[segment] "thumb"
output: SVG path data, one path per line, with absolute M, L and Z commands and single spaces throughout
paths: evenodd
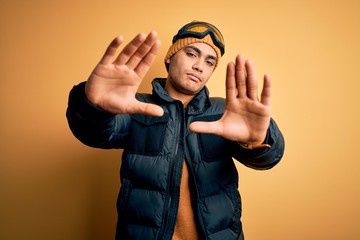
M 198 122 L 194 122 L 189 125 L 189 129 L 194 132 L 201 133 L 206 133 L 219 134 L 219 132 L 220 126 L 218 121 L 214 122 L 208 122 L 196 121 Z
M 147 103 L 138 102 L 139 103 L 133 108 L 138 110 L 134 110 L 136 113 L 153 116 L 158 117 L 162 116 L 164 113 L 164 112 L 163 108 L 155 104 L 151 104 Z

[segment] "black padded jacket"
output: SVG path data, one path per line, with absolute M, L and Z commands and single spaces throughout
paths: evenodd
M 277 164 L 283 156 L 284 148 L 284 139 L 273 119 L 271 120 L 265 143 L 270 144 L 272 148 L 263 150 L 249 150 L 241 148 L 237 143 L 212 134 L 200 134 L 189 131 L 189 123 L 196 121 L 212 121 L 220 119 L 224 111 L 225 103 L 224 98 L 210 98 L 206 87 L 201 90 L 185 108 L 180 101 L 172 99 L 164 89 L 165 79 L 154 79 L 153 84 L 153 94 L 136 94 L 140 101 L 158 104 L 164 109 L 164 114 L 161 118 L 142 115 L 113 114 L 106 112 L 90 103 L 86 98 L 84 92 L 84 83 L 75 86 L 70 93 L 67 111 L 67 117 L 70 128 L 75 136 L 83 143 L 92 147 L 108 149 L 113 148 L 119 148 L 124 149 L 120 174 L 121 187 L 117 203 L 118 217 L 116 239 L 133 239 L 160 240 L 171 239 L 175 226 L 179 201 L 179 191 L 183 160 L 187 162 L 191 181 L 190 188 L 195 215 L 201 239 L 222 240 L 243 239 L 243 234 L 241 220 L 241 200 L 238 188 L 238 175 L 233 158 L 249 167 L 261 170 L 271 168 Z

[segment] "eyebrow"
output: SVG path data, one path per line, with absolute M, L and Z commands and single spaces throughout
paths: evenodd
M 193 49 L 195 51 L 199 54 L 202 54 L 202 51 L 198 48 L 194 46 L 189 45 L 185 47 L 186 49 L 189 48 Z M 218 60 L 216 56 L 212 55 L 207 55 L 207 58 L 209 58 L 217 61 Z

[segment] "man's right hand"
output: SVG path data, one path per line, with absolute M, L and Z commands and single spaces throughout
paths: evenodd
M 115 59 L 116 52 L 123 41 L 123 36 L 116 37 L 108 47 L 104 55 L 93 71 L 86 83 L 85 90 L 86 96 L 90 102 L 106 111 L 116 114 L 142 114 L 156 116 L 163 116 L 163 109 L 159 106 L 138 101 L 135 97 L 135 95 L 143 78 L 153 63 L 160 47 L 162 43 L 158 40 L 156 32 L 152 32 L 147 35 L 143 33 L 138 34 L 130 43 L 128 43 Z

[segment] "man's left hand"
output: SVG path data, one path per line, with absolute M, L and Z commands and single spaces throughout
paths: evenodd
M 224 114 L 220 120 L 212 122 L 195 122 L 190 125 L 190 130 L 195 132 L 204 133 L 210 133 L 218 135 L 230 140 L 246 144 L 257 145 L 262 144 L 266 136 L 267 130 L 269 126 L 271 113 L 270 101 L 271 89 L 271 78 L 268 74 L 264 76 L 263 88 L 261 94 L 261 100 L 258 96 L 258 84 L 254 68 L 251 60 L 246 60 L 243 55 L 237 55 L 235 62 L 228 63 L 226 77 L 226 104 Z

